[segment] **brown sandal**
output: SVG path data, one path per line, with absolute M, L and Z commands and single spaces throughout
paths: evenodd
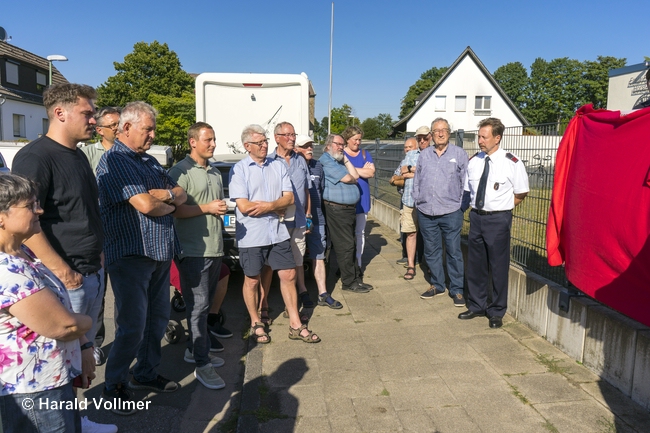
M 303 325 L 299 328 L 295 329 L 290 326 L 289 339 L 296 340 L 301 340 L 306 343 L 317 343 L 321 341 L 320 337 L 319 337 L 312 331 L 307 329 L 307 325 Z M 302 337 L 301 333 L 304 329 L 308 331 L 308 335 Z
M 264 324 L 259 322 L 255 322 L 255 326 L 251 327 L 249 338 L 255 338 L 256 343 L 263 344 L 267 344 L 271 342 L 271 338 L 268 334 L 265 329 L 266 329 Z M 257 334 L 256 331 L 258 329 L 263 329 L 263 334 Z
M 263 308 L 265 307 L 261 308 L 259 312 L 260 320 L 264 325 L 269 326 L 273 323 L 273 319 L 269 317 L 269 308 Z

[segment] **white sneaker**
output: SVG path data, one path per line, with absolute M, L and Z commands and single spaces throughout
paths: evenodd
M 208 354 L 211 364 L 212 367 L 220 367 L 222 366 L 226 363 L 223 359 L 216 356 L 211 353 L 208 353 Z M 184 357 L 184 360 L 189 363 L 196 363 L 192 352 L 188 349 L 186 349 Z
M 93 352 L 94 357 L 96 365 L 97 366 L 99 366 L 103 365 L 106 361 L 106 357 L 102 349 L 98 347 L 94 347 Z
M 81 425 L 82 433 L 115 433 L 118 431 L 118 427 L 116 425 L 108 424 L 101 424 L 91 421 L 86 417 L 81 417 Z
M 197 367 L 194 372 L 194 375 L 198 381 L 206 387 L 210 389 L 221 389 L 225 387 L 225 383 L 223 379 L 219 376 L 211 365 L 207 364 L 202 367 Z

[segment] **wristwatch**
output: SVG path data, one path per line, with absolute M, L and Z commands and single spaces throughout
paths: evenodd
M 169 196 L 169 203 L 171 203 L 175 200 L 175 196 L 174 192 L 170 189 L 168 191 L 167 189 Z
M 412 169 L 412 165 L 408 165 L 407 168 L 408 168 L 408 172 L 411 173 Z
M 89 341 L 81 345 L 80 348 L 81 351 L 88 349 L 95 347 L 94 346 L 93 342 Z

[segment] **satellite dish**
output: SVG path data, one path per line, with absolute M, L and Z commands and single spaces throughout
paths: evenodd
M 4 28 L 2 27 L 0 27 L 0 41 L 5 42 L 12 39 L 10 38 L 12 37 L 8 37 L 6 32 Z

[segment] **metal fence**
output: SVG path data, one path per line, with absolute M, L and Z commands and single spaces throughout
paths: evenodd
M 511 260 L 535 273 L 565 286 L 568 284 L 563 267 L 552 267 L 547 264 L 545 243 L 546 227 L 551 196 L 557 149 L 566 124 L 548 124 L 506 128 L 501 143 L 502 148 L 516 155 L 525 165 L 529 177 L 530 191 L 523 203 L 514 210 L 513 217 L 511 248 Z M 373 142 L 362 142 L 361 148 L 370 153 L 374 161 L 376 170 L 374 179 L 370 180 L 371 195 L 399 209 L 401 200 L 396 188 L 389 184 L 389 180 L 404 157 L 403 140 L 387 141 L 377 140 Z M 470 157 L 479 151 L 477 131 L 457 131 L 450 140 L 450 144 L 460 143 Z M 469 229 L 469 216 L 466 212 L 462 234 L 466 239 Z M 324 146 L 316 146 L 313 157 L 318 158 L 322 154 Z

